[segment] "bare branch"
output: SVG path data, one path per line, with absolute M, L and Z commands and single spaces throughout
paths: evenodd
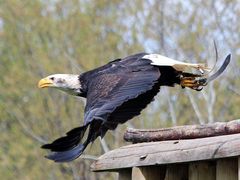
M 81 159 L 90 160 L 97 160 L 98 158 L 96 156 L 84 154 L 80 156 Z
M 21 120 L 23 119 L 18 118 L 18 116 L 13 112 L 6 111 L 8 112 L 7 113 L 11 116 L 15 115 L 14 116 L 14 118 L 18 121 L 25 133 L 35 140 L 37 140 L 39 143 L 43 144 L 47 143 L 47 141 L 43 139 L 39 136 L 34 133 L 33 134 L 33 130 L 32 132 L 31 129 L 27 127 L 27 125 Z
M 172 122 L 173 125 L 177 125 L 177 121 L 176 114 L 174 110 L 173 103 L 172 103 L 170 98 L 169 95 L 169 90 L 168 92 L 165 88 L 164 92 L 167 98 L 169 107 L 170 114 Z
M 193 108 L 195 112 L 200 124 L 204 124 L 204 120 L 199 109 L 197 104 L 191 92 L 189 91 L 191 90 L 187 90 L 187 94 L 189 98 Z
M 237 89 L 232 86 L 229 86 L 228 89 L 235 93 L 235 94 L 240 95 L 240 93 Z
M 107 144 L 104 138 L 98 138 L 100 139 L 100 143 L 105 153 L 109 151 L 108 145 Z
M 215 89 L 214 88 L 213 83 L 209 84 L 209 90 L 210 92 L 208 93 L 209 97 L 207 101 L 206 100 L 206 104 L 208 112 L 208 122 L 213 123 L 214 121 L 214 116 L 213 114 L 214 106 L 216 99 Z
M 74 180 L 80 180 L 80 177 L 78 173 L 78 169 L 76 168 L 75 164 L 71 163 L 69 165 L 72 171 L 73 177 Z
M 240 120 L 232 120 L 234 121 L 224 122 L 219 122 L 201 125 L 193 125 L 177 126 L 168 128 L 154 129 L 129 129 L 125 132 L 124 137 L 125 140 L 129 142 L 138 143 L 142 142 L 161 141 L 172 140 L 187 139 L 191 139 L 207 137 L 218 136 L 223 135 L 236 134 L 240 132 Z

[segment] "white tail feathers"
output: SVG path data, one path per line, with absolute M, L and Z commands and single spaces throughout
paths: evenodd
M 171 66 L 178 71 L 184 71 L 188 68 L 193 68 L 198 70 L 202 73 L 206 71 L 210 71 L 212 69 L 208 67 L 207 67 L 203 64 L 201 64 L 187 63 L 175 60 L 158 54 L 151 54 L 143 56 L 143 59 L 148 59 L 152 61 L 152 63 L 150 64 L 157 66 Z

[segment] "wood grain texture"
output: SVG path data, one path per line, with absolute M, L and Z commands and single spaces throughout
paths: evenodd
M 140 167 L 141 173 L 142 173 L 144 178 L 147 180 L 165 180 L 166 170 L 166 166 L 143 166 L 145 167 Z M 137 178 L 136 180 L 138 180 Z
M 125 140 L 131 142 L 135 143 L 144 142 L 160 141 L 169 140 L 190 139 L 207 137 L 211 137 L 215 136 L 233 134 L 240 133 L 240 120 L 232 120 L 234 121 L 224 122 L 220 122 L 209 124 L 199 125 L 195 125 L 179 126 L 168 128 L 155 129 L 151 130 L 147 129 L 134 129 L 130 128 L 125 132 L 124 137 Z
M 238 180 L 240 180 L 240 157 L 238 157 Z
M 167 167 L 166 176 L 164 180 L 188 180 L 188 165 L 186 164 L 175 164 L 171 165 L 168 165 Z
M 134 144 L 122 147 L 111 151 L 99 157 L 98 160 L 93 163 L 91 167 L 93 171 L 102 171 L 111 170 L 118 171 L 119 169 L 143 166 L 158 165 L 187 162 L 223 158 L 236 156 L 240 156 L 240 134 L 236 134 L 232 135 L 229 135 L 204 138 L 185 140 L 180 140 L 178 141 L 174 140 L 158 142 L 154 142 Z
M 118 180 L 131 180 L 132 176 L 132 169 L 130 168 L 126 169 L 122 169 L 119 171 L 119 175 Z
M 214 161 L 201 161 L 199 162 L 194 162 L 189 164 L 189 180 L 216 180 L 216 162 Z
M 217 161 L 216 174 L 216 180 L 238 180 L 238 158 L 230 158 L 228 159 L 221 159 Z

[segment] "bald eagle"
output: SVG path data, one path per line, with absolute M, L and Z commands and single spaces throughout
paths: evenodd
M 230 62 L 230 53 L 226 58 L 223 64 L 217 72 L 211 76 L 207 72 L 211 69 L 201 64 L 186 63 L 178 61 L 156 54 L 139 53 L 123 58 L 112 61 L 107 64 L 95 69 L 79 75 L 65 74 L 54 74 L 40 80 L 38 84 L 39 89 L 49 87 L 58 89 L 72 95 L 87 98 L 84 116 L 84 124 L 67 132 L 65 136 L 57 139 L 50 144 L 43 145 L 42 148 L 51 150 L 51 153 L 46 157 L 56 162 L 66 162 L 71 161 L 80 156 L 90 142 L 92 142 L 99 136 L 103 137 L 108 130 L 114 130 L 120 124 L 124 123 L 140 113 L 153 99 L 155 95 L 159 92 L 161 86 L 174 86 L 176 83 L 184 88 L 186 87 L 198 91 L 210 81 L 214 79 L 222 73 Z M 85 132 L 89 128 L 88 134 L 85 141 L 81 142 Z M 198 71 L 193 73 L 186 70 L 196 69 Z

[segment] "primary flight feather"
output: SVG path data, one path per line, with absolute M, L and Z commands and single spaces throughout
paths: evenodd
M 38 84 L 39 88 L 52 87 L 66 92 L 71 95 L 84 97 L 87 101 L 85 109 L 84 120 L 84 124 L 70 131 L 63 137 L 57 139 L 50 144 L 43 145 L 42 148 L 53 151 L 46 157 L 56 162 L 66 162 L 71 161 L 80 156 L 90 142 L 93 142 L 99 136 L 103 137 L 108 130 L 114 130 L 118 124 L 124 123 L 140 113 L 153 99 L 155 95 L 159 92 L 161 86 L 173 86 L 176 84 L 196 90 L 201 90 L 209 81 L 214 79 L 222 73 L 230 62 L 230 55 L 228 55 L 220 69 L 213 75 L 207 78 L 204 72 L 210 71 L 210 69 L 201 64 L 194 64 L 181 62 L 156 54 L 139 53 L 120 59 L 114 60 L 103 66 L 79 75 L 65 74 L 54 74 L 40 80 Z M 81 141 L 87 129 L 89 128 L 88 134 L 86 140 L 82 143 Z M 185 71 L 191 69 L 195 69 L 199 71 L 198 75 L 190 72 Z

